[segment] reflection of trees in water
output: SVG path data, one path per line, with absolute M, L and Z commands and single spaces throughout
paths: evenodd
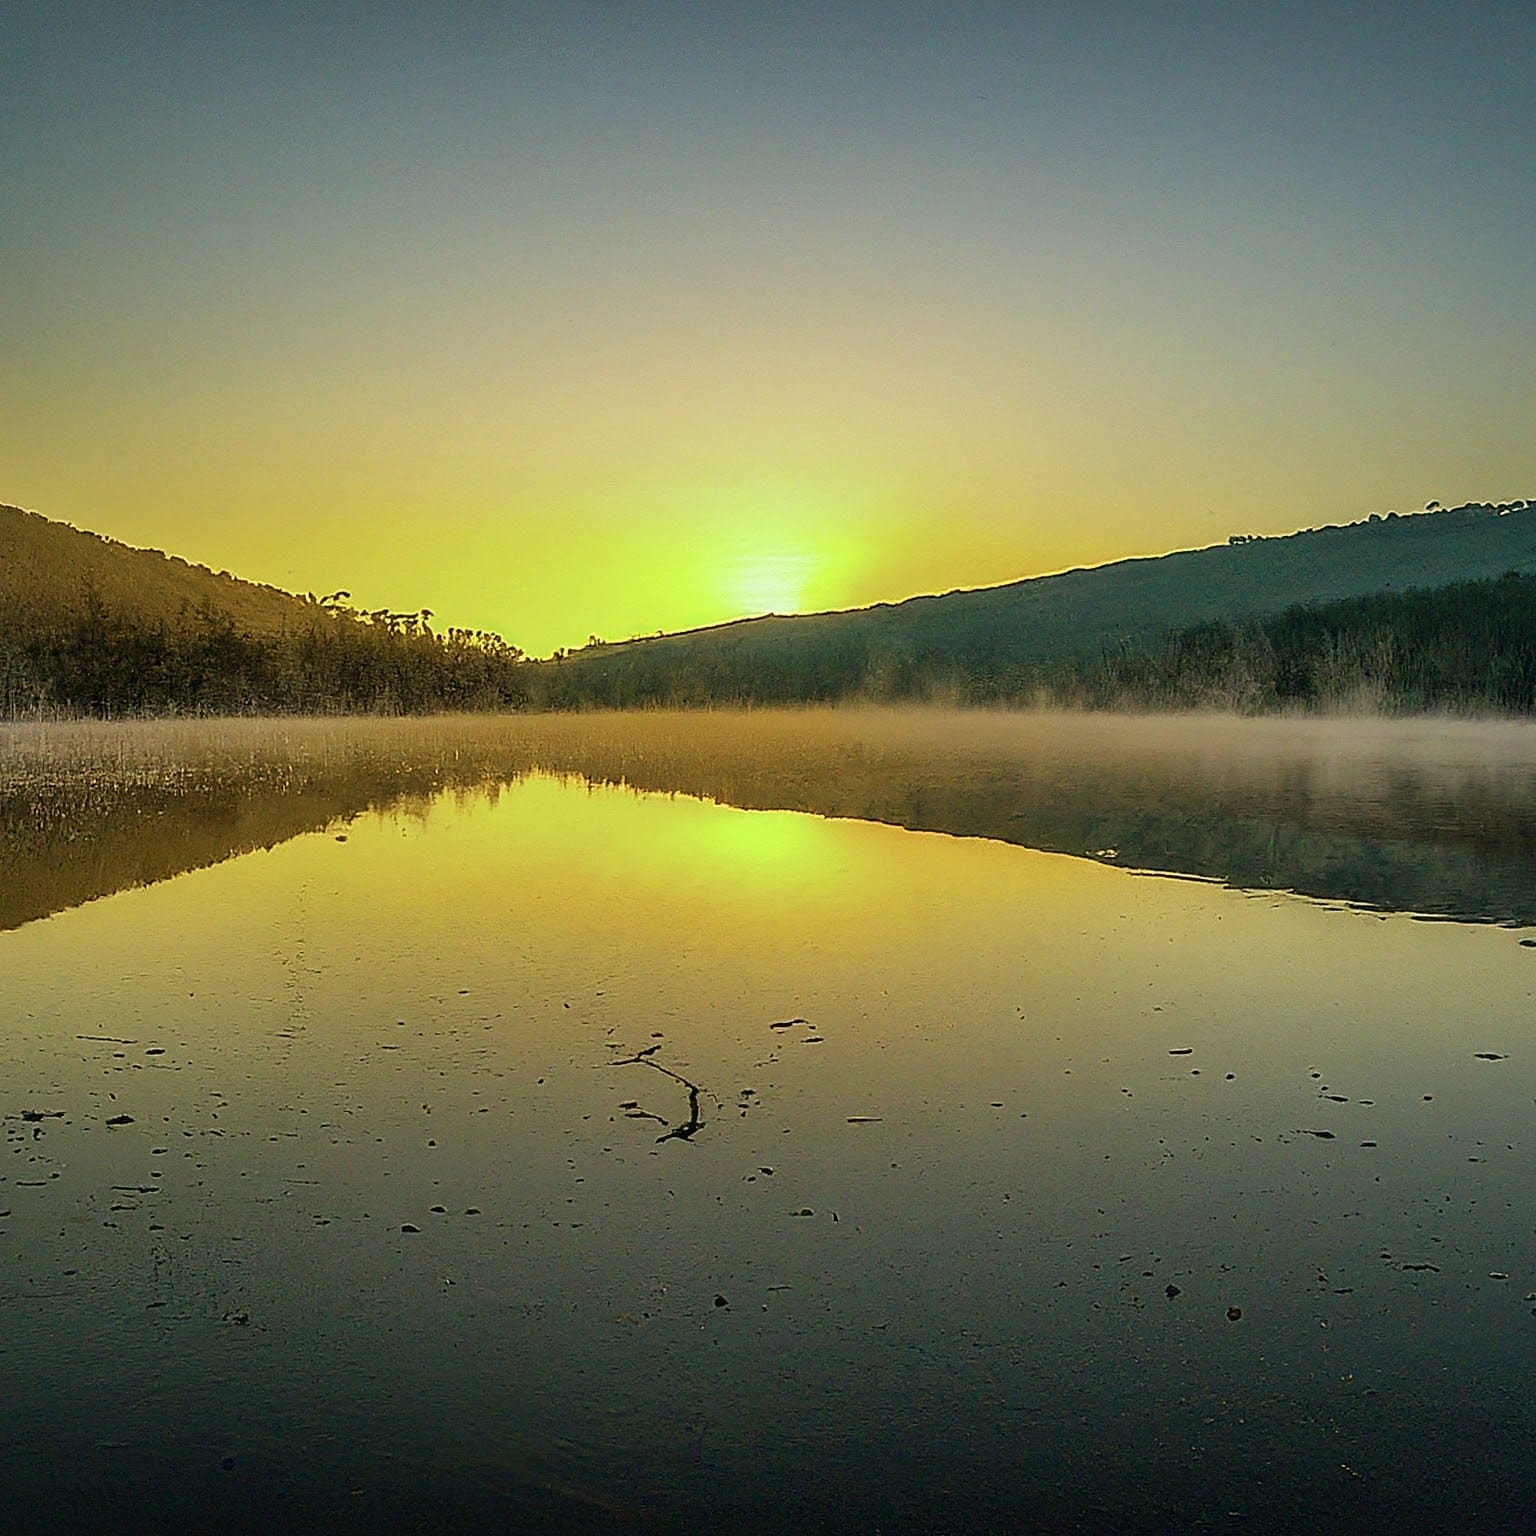
M 1266 722 L 831 710 L 827 711 L 335 721 L 246 721 L 12 730 L 0 737 L 0 922 L 8 927 L 113 891 L 158 880 L 331 825 L 370 809 L 424 807 L 443 792 L 486 794 L 536 768 L 644 791 L 682 792 L 752 809 L 794 810 L 997 840 L 1142 868 L 1400 910 L 1512 923 L 1536 922 L 1536 751 L 1511 727 L 1296 726 Z

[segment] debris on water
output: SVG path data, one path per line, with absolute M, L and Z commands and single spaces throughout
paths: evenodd
M 800 1208 L 791 1213 L 796 1217 L 813 1217 L 815 1213 L 813 1209 L 809 1208 Z
M 852 1116 L 847 1118 L 847 1123 L 852 1124 L 865 1124 L 880 1123 L 884 1117 L 872 1116 Z
M 777 1030 L 787 1029 L 798 1025 L 802 1025 L 808 1022 L 806 1019 L 797 1017 L 792 1019 L 777 1021 L 770 1023 L 769 1028 Z
M 1186 1047 L 1184 1048 L 1170 1048 L 1168 1052 L 1169 1056 L 1186 1056 L 1193 1053 L 1193 1048 Z
M 416 1234 L 420 1232 L 420 1228 L 414 1224 L 404 1223 L 400 1229 L 402 1233 Z
M 729 1304 L 727 1300 L 723 1295 L 717 1294 L 714 1298 L 713 1304 L 715 1308 L 726 1308 Z
M 1227 1321 L 1234 1322 L 1241 1320 L 1242 1316 L 1242 1309 L 1237 1306 L 1228 1306 L 1226 1313 Z
M 134 1123 L 132 1117 L 126 1114 L 121 1114 L 116 1116 L 110 1117 L 105 1122 L 107 1126 L 112 1127 Z
M 1399 1265 L 1401 1270 L 1409 1272 L 1426 1272 L 1440 1273 L 1439 1266 L 1425 1262 L 1415 1263 L 1405 1262 Z
M 63 1118 L 64 1111 L 44 1111 L 33 1109 L 22 1110 L 20 1116 L 21 1120 L 28 1123 L 36 1123 L 51 1118 Z
M 1536 948 L 1536 938 L 1526 938 L 1519 941 L 1520 947 L 1525 947 Z
M 1182 1293 L 1180 1287 L 1170 1282 L 1165 1287 L 1165 1295 L 1170 1301 Z
M 1474 1057 L 1479 1060 L 1492 1061 L 1507 1059 L 1507 1053 L 1489 1052 L 1474 1052 Z
M 658 1044 L 641 1049 L 632 1056 L 617 1060 L 610 1065 L 619 1066 L 638 1064 L 649 1066 L 683 1086 L 688 1092 L 689 1112 L 687 1120 L 673 1127 L 656 1139 L 658 1144 L 671 1140 L 690 1141 L 704 1125 L 700 1107 L 700 1096 L 705 1090 L 685 1077 L 651 1058 L 662 1047 Z M 661 1117 L 637 1110 L 627 1110 L 627 1118 L 656 1118 L 662 1125 L 668 1123 Z
M 1304 1129 L 1299 1133 L 1311 1136 L 1318 1139 L 1335 1139 L 1335 1133 L 1328 1130 Z

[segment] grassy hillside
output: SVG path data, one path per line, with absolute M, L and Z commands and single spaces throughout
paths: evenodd
M 464 630 L 432 631 L 429 613 L 356 612 L 339 592 L 318 600 L 239 580 L 155 551 L 134 549 L 12 507 L 0 507 L 0 717 L 67 715 L 420 712 L 448 709 L 502 709 L 523 706 L 521 652 L 492 633 Z
M 1206 622 L 1264 616 L 1301 604 L 1499 576 L 1509 571 L 1536 573 L 1536 503 L 1477 504 L 1405 517 L 1387 516 L 1275 538 L 1236 538 L 1223 545 L 850 612 L 756 619 L 682 634 L 585 649 L 542 667 L 533 687 L 551 705 L 818 701 L 856 694 L 890 698 L 933 696 L 1010 697 L 1028 690 L 1044 666 L 1094 661 L 1108 653 L 1140 650 L 1167 632 Z
M 1211 707 L 1257 713 L 1294 710 L 1409 713 L 1450 710 L 1528 715 L 1536 711 L 1536 576 L 1509 573 L 1499 578 L 1295 606 L 1276 614 L 1236 621 L 1215 621 L 1171 633 L 1142 650 L 1056 668 L 1045 691 L 1055 702 L 1086 707 L 1173 710 Z
M 105 611 L 115 615 L 131 614 L 145 622 L 175 624 L 187 613 L 208 607 L 229 618 L 242 632 L 266 636 L 314 624 L 316 612 L 314 604 L 270 586 L 252 584 L 155 550 L 140 550 L 12 506 L 0 505 L 0 633 L 20 633 L 54 621 L 59 614 L 76 608 L 84 590 L 94 591 Z
M 1187 707 L 1209 703 L 1246 710 L 1339 707 L 1350 699 L 1391 709 L 1460 708 L 1536 711 L 1536 504 L 1523 501 L 1384 517 L 1277 538 L 1236 538 L 1221 546 L 849 612 L 762 619 L 586 650 L 537 664 L 493 633 L 431 629 L 429 613 L 358 613 L 335 597 L 303 598 L 109 541 L 13 508 L 0 508 L 0 715 L 324 712 L 761 704 L 866 699 Z

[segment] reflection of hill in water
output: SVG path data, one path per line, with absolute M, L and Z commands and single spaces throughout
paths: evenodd
M 1001 841 L 1159 871 L 1400 911 L 1536 925 L 1536 734 L 1523 726 L 1309 723 L 986 714 L 767 711 L 743 714 L 588 716 L 423 721 L 235 722 L 13 729 L 0 737 L 0 926 L 6 927 L 408 800 L 508 780 L 536 768 L 649 791 L 682 792 L 748 808 L 796 810 Z
M 913 829 L 990 838 L 1048 851 L 1099 858 L 1123 867 L 1204 877 L 1242 888 L 1284 890 L 1383 909 L 1525 925 L 1536 922 L 1536 732 L 1520 726 L 1308 723 L 1097 716 L 897 715 L 764 716 L 697 755 L 684 743 L 658 751 L 658 741 L 614 744 L 602 753 L 552 755 L 552 763 L 643 789 L 680 790 L 751 808 L 789 809 L 884 822 Z

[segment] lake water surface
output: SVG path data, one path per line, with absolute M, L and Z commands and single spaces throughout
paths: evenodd
M 1527 727 L 764 712 L 760 714 L 0 728 L 0 1309 L 0 1524 L 9 1529 L 1281 1530 L 1526 1529 L 1536 1494 L 1536 946 L 1536 732 Z

